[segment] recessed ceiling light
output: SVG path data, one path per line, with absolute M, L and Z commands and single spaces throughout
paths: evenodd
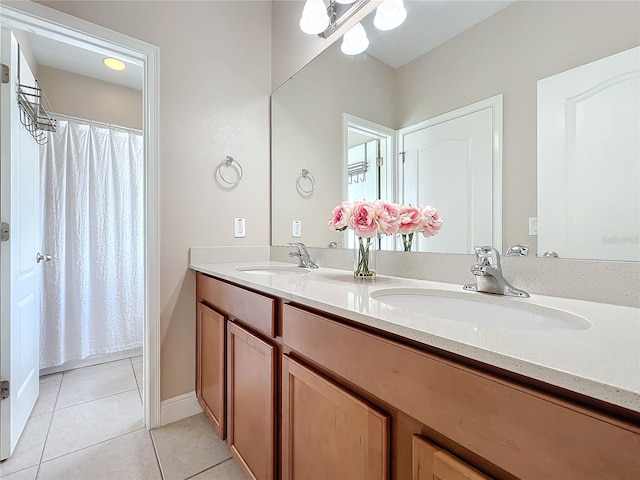
M 111 69 L 121 71 L 119 70 L 123 70 L 126 68 L 125 63 L 117 59 L 109 57 L 103 59 L 103 61 L 104 65 Z

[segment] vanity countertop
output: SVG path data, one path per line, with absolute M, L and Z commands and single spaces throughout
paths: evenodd
M 322 268 L 300 275 L 262 275 L 240 272 L 240 268 L 259 266 L 293 266 L 293 264 L 269 261 L 232 263 L 192 264 L 191 269 L 272 295 L 333 314 L 425 344 L 635 411 L 640 413 L 640 309 L 636 308 L 538 295 L 525 300 L 463 291 L 461 285 L 380 275 L 374 281 L 357 281 L 350 271 Z M 388 288 L 431 289 L 457 296 L 468 295 L 486 302 L 520 306 L 525 309 L 541 306 L 565 311 L 586 318 L 592 325 L 582 330 L 529 331 L 499 327 L 483 327 L 472 324 L 438 318 L 425 313 L 418 313 L 386 305 L 370 297 L 371 292 Z

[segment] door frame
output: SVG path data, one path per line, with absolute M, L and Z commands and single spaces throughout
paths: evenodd
M 388 146 L 384 152 L 385 163 L 380 169 L 380 188 L 379 197 L 394 202 L 398 201 L 398 195 L 397 180 L 395 174 L 397 170 L 396 164 L 397 160 L 396 149 L 397 139 L 397 131 L 391 128 L 347 113 L 342 113 L 342 198 L 346 200 L 348 196 L 348 186 L 346 180 L 348 176 L 349 138 L 349 129 L 354 128 L 379 139 L 385 138 Z M 384 250 L 396 250 L 395 239 L 390 236 L 381 236 L 378 247 Z M 353 233 L 346 229 L 343 236 L 343 247 L 349 247 L 349 237 L 353 238 Z
M 398 144 L 400 154 L 404 154 L 404 136 L 436 125 L 487 109 L 491 109 L 492 115 L 492 127 L 493 131 L 492 140 L 493 153 L 492 170 L 492 244 L 497 250 L 502 251 L 503 228 L 502 181 L 503 117 L 503 95 L 499 94 L 411 125 L 398 130 Z M 404 194 L 401 190 L 404 184 L 403 162 L 399 162 L 396 174 L 398 181 L 398 195 Z
M 159 188 L 159 47 L 33 2 L 15 1 L 4 1 L 0 8 L 0 23 L 4 26 L 29 31 L 53 39 L 85 48 L 90 47 L 95 50 L 111 54 L 117 54 L 132 62 L 142 65 L 144 70 L 143 87 L 144 182 L 144 242 L 145 246 L 144 301 L 144 340 L 143 347 L 144 389 L 144 422 L 147 429 L 161 427 L 160 406 L 160 350 L 161 340 L 160 315 Z

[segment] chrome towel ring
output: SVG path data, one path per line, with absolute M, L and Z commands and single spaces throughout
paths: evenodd
M 231 156 L 226 156 L 224 160 L 219 163 L 216 169 L 216 173 L 224 183 L 233 187 L 237 186 L 242 179 L 243 175 L 243 169 L 240 163 Z M 227 175 L 225 178 L 223 171 L 227 171 Z M 236 178 L 230 178 L 229 175 L 232 175 Z
M 296 188 L 301 195 L 306 196 L 311 195 L 315 189 L 316 185 L 315 178 L 307 169 L 303 168 L 301 172 L 296 181 Z

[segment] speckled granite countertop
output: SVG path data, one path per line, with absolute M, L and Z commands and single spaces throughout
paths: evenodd
M 294 266 L 286 263 L 268 261 L 235 263 L 193 264 L 189 268 L 203 273 L 333 314 L 469 358 L 632 410 L 640 413 L 640 309 L 635 308 L 538 295 L 533 295 L 528 299 L 517 299 L 462 291 L 460 285 L 379 275 L 374 281 L 355 281 L 351 271 L 322 268 L 305 274 L 291 275 L 264 275 L 242 272 L 241 268 L 260 266 Z M 571 317 L 567 312 L 585 318 L 592 326 L 585 329 L 556 329 L 537 331 L 448 320 L 387 305 L 369 296 L 375 291 L 393 288 L 438 290 L 440 295 L 500 304 L 530 311 L 550 311 L 560 317 Z

